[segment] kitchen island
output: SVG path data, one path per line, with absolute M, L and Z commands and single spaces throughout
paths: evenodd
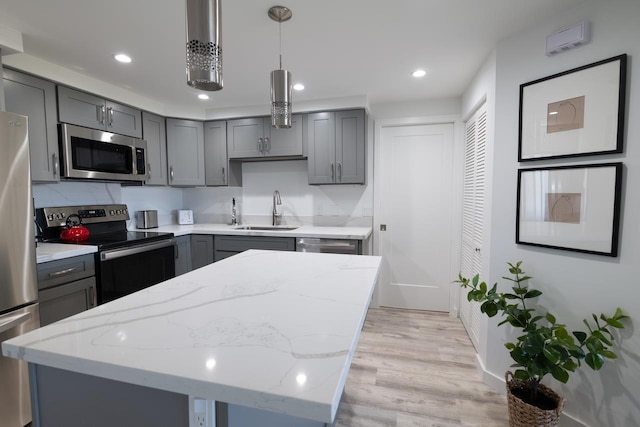
M 125 425 L 148 426 L 190 426 L 189 397 L 216 402 L 218 427 L 232 426 L 323 426 L 334 421 L 350 365 L 373 291 L 381 261 L 379 257 L 250 250 L 5 342 L 2 346 L 3 355 L 29 361 L 34 411 L 34 426 L 102 426 Z

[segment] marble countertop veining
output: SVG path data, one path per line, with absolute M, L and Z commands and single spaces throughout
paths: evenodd
M 236 228 L 258 224 L 242 224 L 239 226 L 233 226 L 225 224 L 194 224 L 192 225 L 165 225 L 145 231 L 171 232 L 176 236 L 195 234 L 221 234 L 230 235 L 253 236 L 292 237 L 312 237 L 336 239 L 349 239 L 362 240 L 368 238 L 372 232 L 372 227 L 326 226 L 322 226 L 302 225 L 293 230 L 270 230 L 266 231 L 258 230 L 245 230 Z
M 38 264 L 51 261 L 63 259 L 71 257 L 94 253 L 97 252 L 97 246 L 87 245 L 80 245 L 60 243 L 45 243 L 39 242 L 36 248 L 36 260 Z
M 1 347 L 4 355 L 34 363 L 134 384 L 330 423 L 334 419 L 350 365 L 375 285 L 381 261 L 380 257 L 250 250 L 4 342 Z

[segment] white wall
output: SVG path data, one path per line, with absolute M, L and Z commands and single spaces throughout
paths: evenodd
M 640 230 L 635 221 L 640 215 L 640 120 L 640 67 L 634 66 L 635 59 L 640 57 L 640 3 L 636 0 L 587 0 L 580 6 L 556 17 L 543 25 L 500 42 L 497 47 L 495 131 L 495 147 L 493 155 L 493 193 L 491 223 L 490 279 L 492 284 L 505 274 L 505 262 L 524 260 L 525 271 L 535 277 L 530 284 L 544 292 L 539 304 L 553 313 L 570 328 L 583 329 L 582 319 L 594 313 L 611 313 L 620 305 L 636 325 L 640 317 L 640 288 L 637 284 L 637 265 L 640 258 Z M 617 55 L 629 53 L 630 64 L 627 79 L 627 120 L 624 153 L 620 155 L 599 156 L 559 162 L 538 162 L 539 164 L 586 163 L 601 161 L 623 161 L 625 166 L 619 256 L 615 258 L 515 245 L 515 221 L 517 168 L 519 84 Z M 553 379 L 547 381 L 568 399 L 565 412 L 589 426 L 626 427 L 640 425 L 640 338 L 634 325 L 622 331 L 617 352 L 620 357 L 616 362 L 609 363 L 599 372 L 593 372 L 585 366 L 571 377 L 567 385 L 563 386 Z M 584 19 L 592 22 L 592 43 L 552 57 L 544 55 L 545 38 L 548 34 Z M 498 319 L 493 318 L 488 325 L 487 356 L 485 361 L 487 370 L 500 378 L 512 363 L 503 345 L 506 338 L 514 339 L 507 326 L 497 327 Z

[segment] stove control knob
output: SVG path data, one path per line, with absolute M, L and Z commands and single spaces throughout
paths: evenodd
M 127 209 L 123 209 L 122 213 L 125 215 L 127 214 Z
M 116 212 L 117 215 L 120 215 L 121 214 L 121 210 L 117 209 Z
M 54 219 L 54 215 L 53 214 L 49 214 L 47 217 L 48 220 L 51 221 Z
M 115 212 L 113 209 L 109 211 L 110 216 L 111 215 L 114 215 L 115 213 Z
M 58 213 L 57 215 L 56 213 L 56 218 L 58 219 L 62 219 L 63 217 L 64 216 L 60 213 Z

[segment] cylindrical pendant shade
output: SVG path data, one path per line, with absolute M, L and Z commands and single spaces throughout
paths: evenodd
M 291 112 L 292 89 L 291 72 L 282 69 L 271 71 L 271 119 L 272 127 L 279 128 L 291 128 Z
M 221 16 L 221 9 L 220 0 L 186 0 L 186 62 L 187 84 L 197 89 L 209 91 L 216 91 L 222 89 L 223 85 L 222 74 Z

